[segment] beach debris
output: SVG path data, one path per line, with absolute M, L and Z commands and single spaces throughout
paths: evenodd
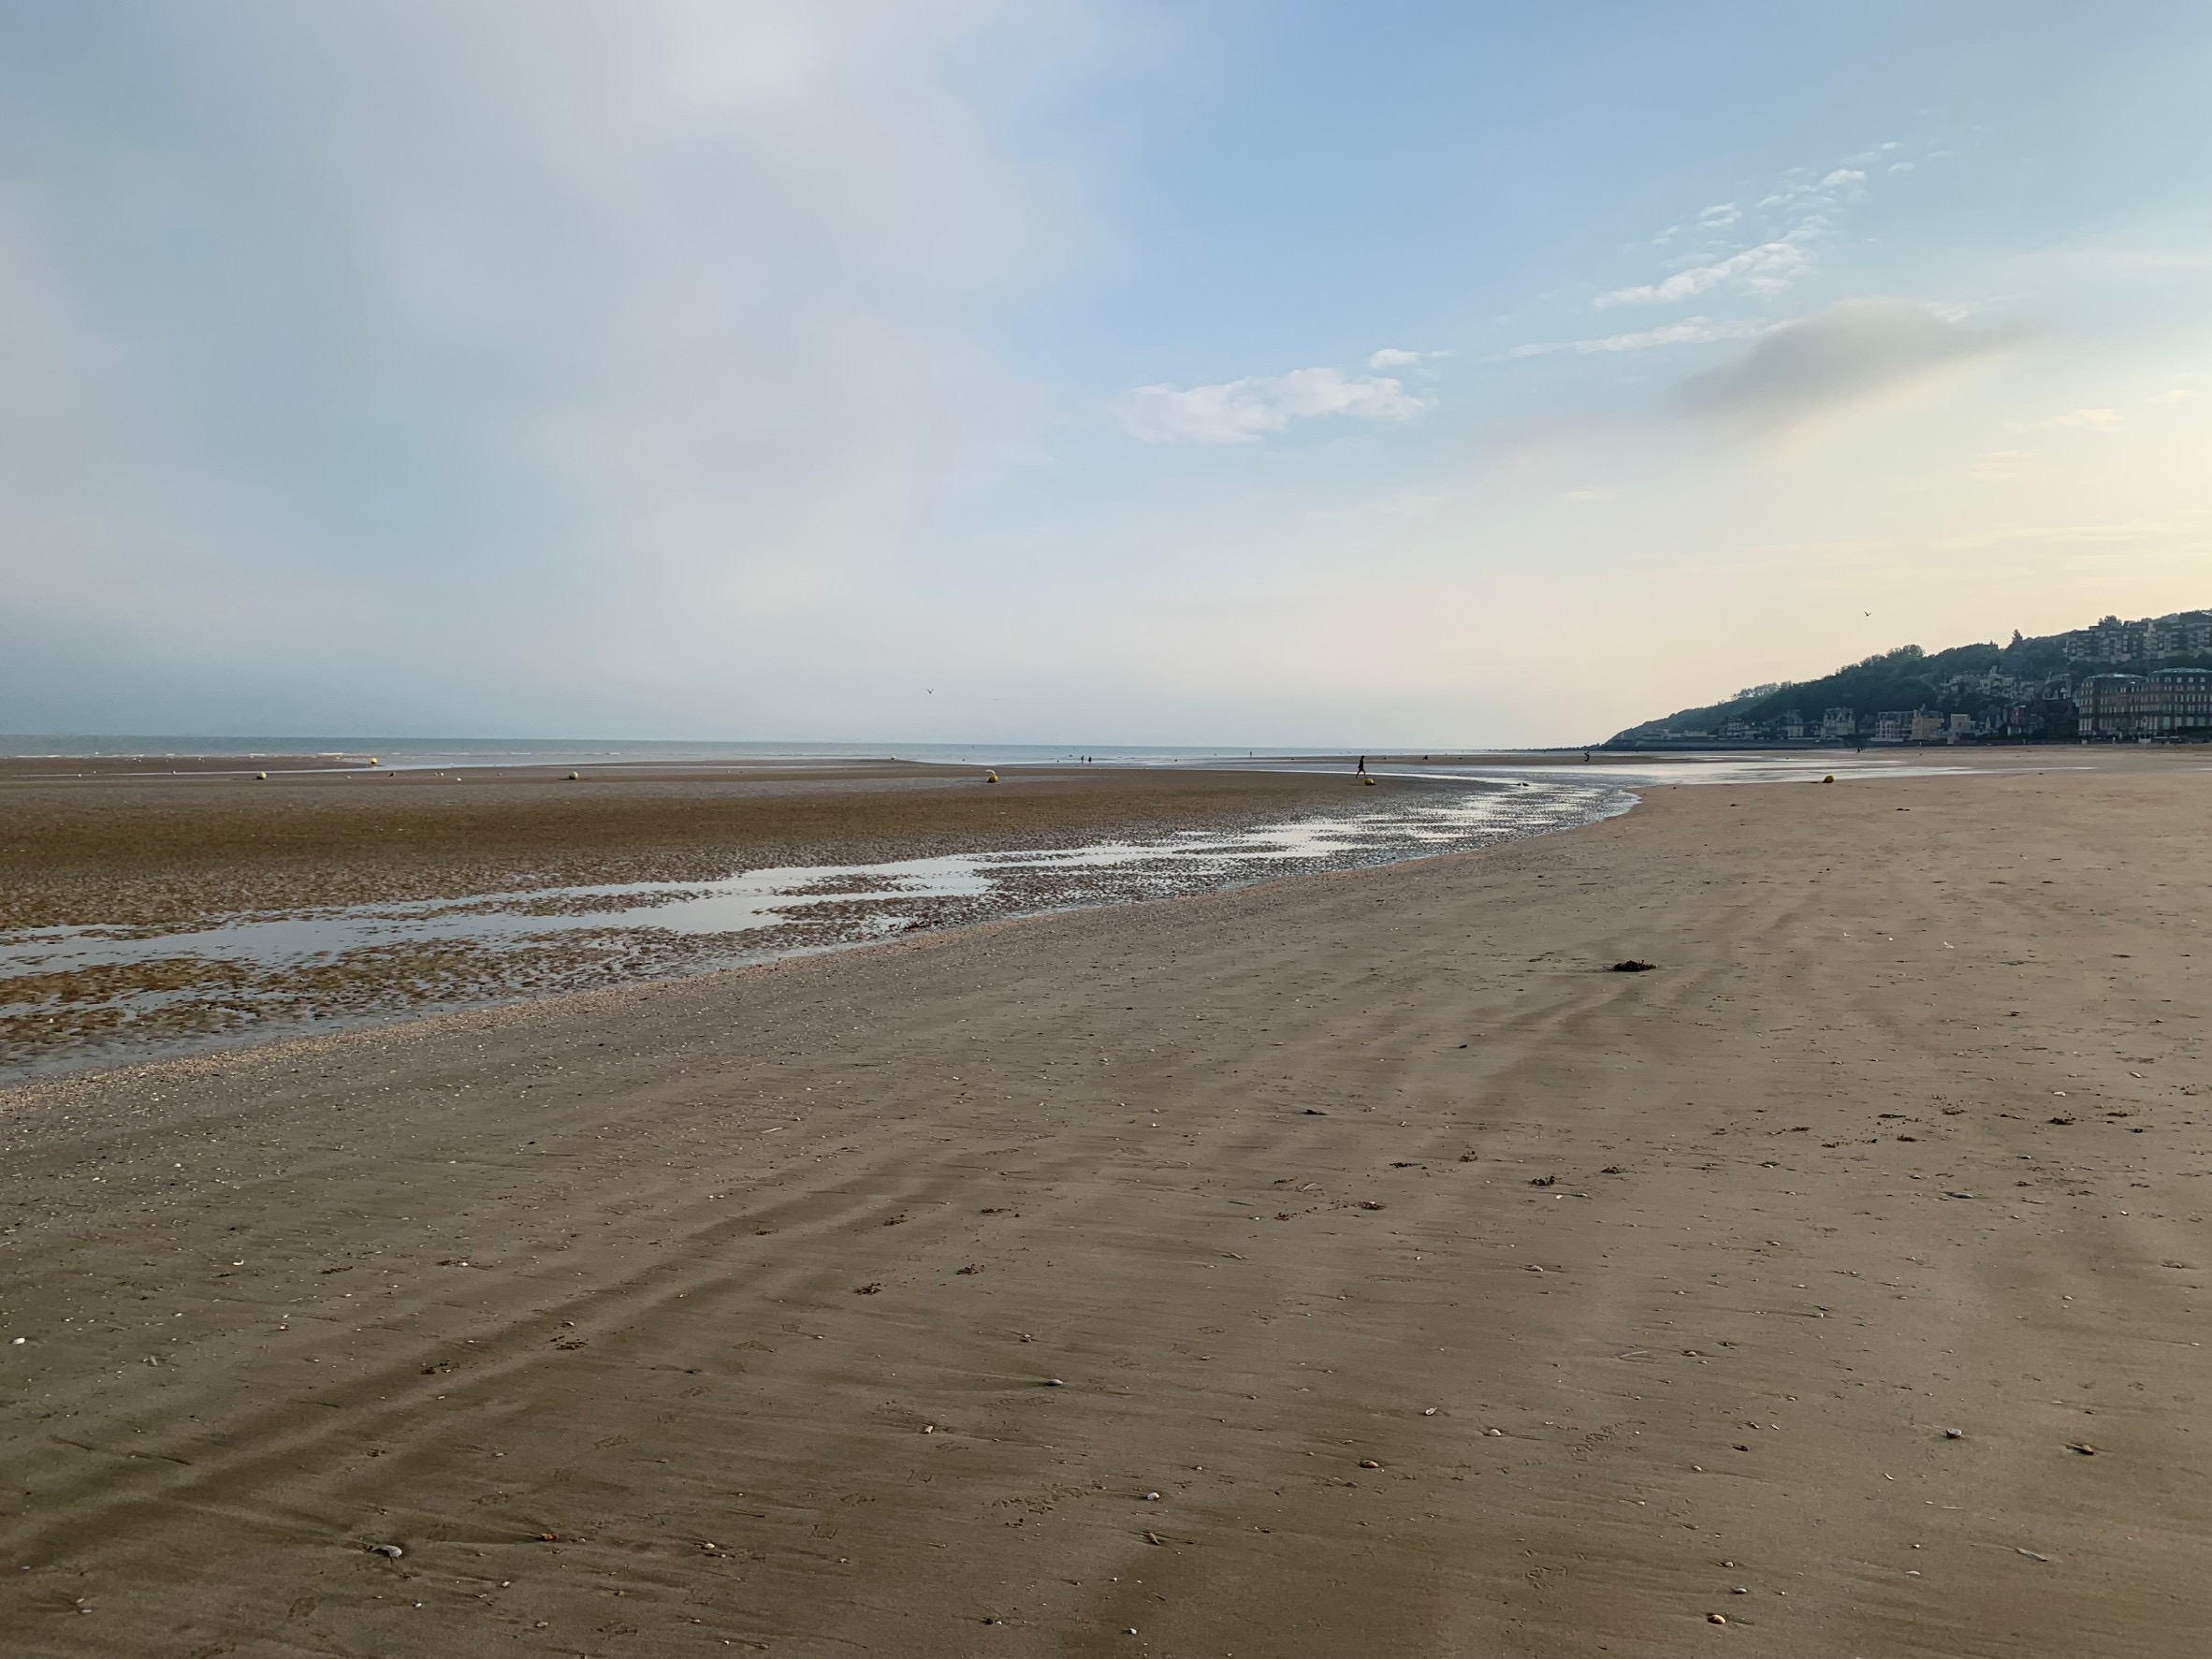
M 1459 1155 L 1458 1161 L 1464 1163 L 1478 1161 L 1478 1154 L 1472 1150 L 1467 1150 Z
M 1361 1201 L 1359 1206 L 1361 1210 L 1374 1212 L 1382 1210 L 1387 1207 L 1383 1202 L 1373 1201 Z
M 1382 1466 L 1379 1462 L 1372 1459 L 1361 1459 L 1358 1464 L 1360 1468 L 1369 1470 L 1380 1470 Z
M 255 775 L 256 780 L 261 781 L 265 781 L 269 780 L 269 774 L 266 772 L 260 772 Z
M 909 1218 L 908 1214 L 901 1212 L 885 1218 L 881 1225 L 888 1227 L 905 1223 Z
M 2088 1456 L 2096 1455 L 2098 1448 L 2085 1441 L 2067 1442 L 2068 1448 L 2080 1455 Z
M 1164 1540 L 1154 1532 L 1147 1530 L 1142 1533 L 1142 1539 L 1149 1545 L 1157 1546 L 1164 1544 Z
M 1645 960 L 1635 958 L 1628 958 L 1613 964 L 1608 971 L 1626 973 L 1637 973 L 1654 970 L 1657 965 Z
M 580 773 L 572 771 L 566 775 L 565 781 L 581 781 Z
M 1162 1494 L 1156 1491 L 1142 1493 L 1143 1501 L 1154 1502 L 1161 1501 Z
M 2052 1115 L 2047 1121 L 2051 1125 L 2060 1127 L 2069 1127 L 2074 1125 L 2078 1121 L 2075 1116 L 2068 1114 Z
M 885 1287 L 879 1281 L 871 1281 L 855 1288 L 853 1293 L 857 1295 L 873 1295 L 880 1293 Z
M 1833 784 L 1836 780 L 1834 774 L 1825 775 L 1821 781 L 1825 784 Z
M 1528 1183 L 1531 1186 L 1539 1187 L 1549 1187 L 1554 1185 L 1557 1179 L 1556 1175 L 1546 1175 L 1546 1176 L 1531 1178 Z
M 1063 1379 L 1055 1377 L 1049 1377 L 1042 1380 L 1041 1386 L 1049 1388 L 1058 1388 L 1066 1386 Z
M 1942 1432 L 1946 1440 L 1959 1440 L 1965 1438 L 1965 1433 L 1962 1429 L 1953 1428 L 1944 1428 Z
M 1303 1115 L 1329 1115 L 1326 1112 L 1319 1109 L 1308 1108 L 1303 1111 Z
M 2047 1563 L 2050 1558 L 2035 1550 L 2023 1547 L 2016 1547 L 2016 1552 L 2028 1559 L 2040 1563 Z
M 1546 1271 L 1540 1264 L 1530 1263 L 1525 1266 L 1524 1271 L 1535 1273 L 1541 1274 Z
M 1719 1625 L 1724 1625 L 1729 1622 L 1725 1616 L 1718 1612 L 1710 1612 L 1707 1616 L 1707 1621 L 1711 1623 Z
M 983 1269 L 977 1263 L 968 1263 L 956 1270 L 959 1275 L 973 1275 L 980 1274 Z
M 1438 1415 L 1438 1408 L 1433 1406 L 1422 1409 L 1421 1414 L 1424 1417 L 1433 1417 Z
M 1946 1190 L 1943 1196 L 1947 1199 L 1959 1200 L 1972 1200 L 1975 1196 L 1972 1191 L 1962 1190 Z
M 366 1547 L 367 1552 L 379 1555 L 393 1561 L 400 1559 L 405 1553 L 403 1547 L 396 1543 L 374 1543 Z
M 1605 1166 L 1599 1173 L 1617 1176 L 1624 1174 L 1626 1171 L 1624 1167 L 1617 1164 Z
M 1504 1431 L 1493 1426 L 1486 1429 L 1484 1433 L 1489 1437 L 1503 1437 Z
M 1745 1595 L 1750 1594 L 1749 1588 L 1744 1586 L 1736 1586 L 1731 1588 L 1730 1594 L 1739 1595 Z

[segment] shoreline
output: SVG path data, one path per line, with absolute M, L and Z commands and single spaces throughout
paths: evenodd
M 919 937 L 910 944 L 4 1091 L 6 1455 L 22 1477 L 0 1500 L 0 1619 L 37 1652 L 418 1651 L 993 1654 L 1683 1653 L 2173 1654 L 2207 1622 L 2205 1397 L 2206 1070 L 2201 766 L 2133 766 L 1801 788 L 1653 790 L 1631 815 L 1470 853 Z

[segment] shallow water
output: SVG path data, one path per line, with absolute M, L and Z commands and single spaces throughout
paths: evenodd
M 1199 831 L 1059 849 L 960 854 L 885 863 L 749 869 L 718 880 L 531 889 L 462 897 L 221 916 L 190 930 L 86 924 L 0 932 L 0 1074 L 64 1070 L 452 1007 L 655 978 L 867 942 L 922 927 L 1221 889 L 1301 871 L 1353 867 L 1467 849 L 1581 823 L 1626 810 L 1634 797 L 1608 782 L 1531 778 L 1394 791 L 1350 806 L 1225 831 Z

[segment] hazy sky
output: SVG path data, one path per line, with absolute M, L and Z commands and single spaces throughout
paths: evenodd
M 1451 745 L 1585 740 L 1668 709 L 1910 641 L 1935 646 L 2212 604 L 2212 7 L 2190 3 L 1189 4 L 1031 0 L 647 4 L 0 0 L 0 730 Z

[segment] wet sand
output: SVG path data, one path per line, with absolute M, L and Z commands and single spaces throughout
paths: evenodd
M 2183 1654 L 2212 1626 L 2205 1328 L 2212 1091 L 2205 1042 L 2209 769 L 2191 756 L 2114 755 L 2088 771 L 1655 792 L 1629 817 L 1475 854 L 935 935 L 857 953 L 4 1092 L 0 1647 L 12 1653 L 1029 1654 Z
M 0 776 L 0 928 L 95 921 L 183 926 L 229 910 L 442 897 L 512 888 L 720 877 L 745 866 L 861 862 L 964 851 L 1077 844 L 1112 833 L 1227 824 L 1346 795 L 1348 777 L 1084 766 L 1005 768 L 991 785 L 984 768 L 884 762 L 729 767 L 576 766 L 564 767 L 274 772 L 263 782 L 249 771 Z
M 269 920 L 338 907 L 544 894 L 542 912 L 593 918 L 618 908 L 611 899 L 561 894 L 563 886 L 721 880 L 747 869 L 1069 847 L 1193 830 L 1233 832 L 1268 820 L 1453 788 L 1406 779 L 1361 788 L 1345 763 L 1327 777 L 1073 766 L 987 769 L 880 762 L 785 761 L 740 766 L 593 766 L 404 771 L 228 772 L 184 758 L 173 773 L 147 776 L 140 762 L 25 762 L 14 775 L 0 764 L 0 946 L 13 930 L 74 924 L 127 930 L 154 943 L 138 960 L 0 964 L 0 1080 L 420 1012 L 660 979 L 722 967 L 748 947 L 726 937 L 605 924 L 525 942 L 451 937 L 414 940 L 393 928 L 276 968 L 161 947 L 160 940 L 249 917 Z M 818 905 L 777 930 L 781 948 L 828 948 L 867 929 L 869 906 Z M 991 900 L 910 905 L 905 925 L 933 926 L 1021 907 L 1011 891 Z M 81 779 L 51 770 L 82 764 Z

